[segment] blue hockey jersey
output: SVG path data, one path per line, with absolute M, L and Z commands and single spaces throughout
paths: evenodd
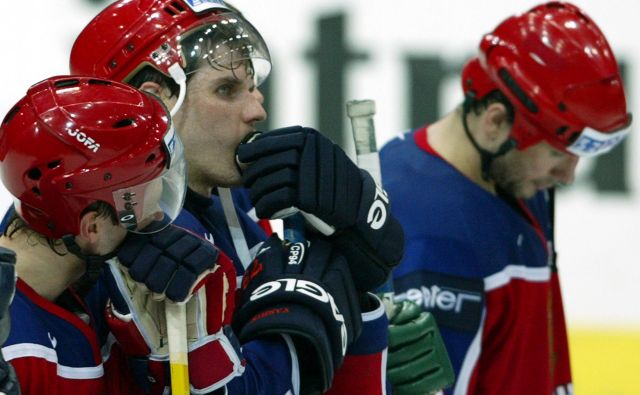
M 572 390 L 564 316 L 554 259 L 552 217 L 548 192 L 542 192 L 527 201 L 518 201 L 494 196 L 471 181 L 440 157 L 427 143 L 427 128 L 420 128 L 391 141 L 381 151 L 381 163 L 384 186 L 390 197 L 392 210 L 405 229 L 406 246 L 404 259 L 394 272 L 394 286 L 399 299 L 411 299 L 434 314 L 447 347 L 456 375 L 456 384 L 446 393 L 461 394 L 571 394 Z
M 383 394 L 386 390 L 385 376 L 386 362 L 387 330 L 388 322 L 383 308 L 380 304 L 377 309 L 363 314 L 363 327 L 361 336 L 350 346 L 342 366 L 336 373 L 330 394 Z M 282 342 L 280 347 L 272 342 L 268 348 L 262 349 L 260 341 L 255 341 L 250 343 L 252 348 L 249 353 L 245 344 L 244 351 L 248 368 L 242 376 L 231 381 L 227 386 L 228 394 L 245 393 L 285 394 L 293 381 L 298 380 L 295 364 L 298 356 Z M 219 196 L 215 195 L 208 198 L 188 190 L 184 208 L 174 223 L 208 239 L 232 259 L 239 277 L 245 272 L 233 245 L 232 237 L 228 229 Z M 247 213 L 249 208 L 244 189 L 232 190 L 237 215 L 249 248 L 253 249 L 260 242 L 266 239 L 264 231 Z M 368 380 L 356 380 L 352 378 L 367 375 Z M 269 373 L 275 376 L 269 378 Z M 255 369 L 251 369 L 253 363 Z
M 127 362 L 118 345 L 110 341 L 101 341 L 100 336 L 101 317 L 94 317 L 86 303 L 70 292 L 64 295 L 70 299 L 75 299 L 77 311 L 72 312 L 40 296 L 26 283 L 18 278 L 15 296 L 10 308 L 12 326 L 10 334 L 2 349 L 3 355 L 14 367 L 19 380 L 22 394 L 55 395 L 72 394 L 136 394 L 133 377 L 126 368 Z
M 23 290 L 30 288 L 20 281 L 15 302 L 11 308 L 11 315 L 21 336 L 11 336 L 5 345 L 7 354 L 16 368 L 20 380 L 35 383 L 36 370 L 53 369 L 52 377 L 60 381 L 61 392 L 48 393 L 69 393 L 68 388 L 74 388 L 74 393 L 105 393 L 117 394 L 123 388 L 129 389 L 129 393 L 140 393 L 126 368 L 128 363 L 110 334 L 103 315 L 108 296 L 104 284 L 108 277 L 105 273 L 83 301 L 87 308 L 87 314 L 93 317 L 92 329 L 85 327 L 85 336 L 71 339 L 77 317 L 52 303 L 45 304 L 54 312 L 40 311 L 46 315 L 51 314 L 57 323 L 68 330 L 62 332 L 57 336 L 60 340 L 80 342 L 82 346 L 69 347 L 69 351 L 80 350 L 95 357 L 82 363 L 95 373 L 87 380 L 66 380 L 64 376 L 56 377 L 56 363 L 51 364 L 51 348 L 49 338 L 43 338 L 40 332 L 47 330 L 47 325 L 39 332 L 24 329 L 33 326 L 30 322 L 34 303 L 29 298 L 41 299 L 32 291 L 23 297 Z M 376 309 L 363 314 L 363 324 L 362 335 L 349 348 L 342 366 L 336 373 L 330 394 L 383 394 L 386 390 L 385 376 L 388 321 L 381 305 Z M 246 361 L 244 373 L 226 385 L 226 394 L 295 394 L 299 376 L 295 349 L 280 338 L 276 338 L 253 341 L 243 345 L 242 354 Z M 240 280 L 244 270 L 233 245 L 232 238 L 228 229 L 219 197 L 213 194 L 209 199 L 189 190 L 184 208 L 173 224 L 190 230 L 208 240 L 232 259 Z M 250 208 L 244 190 L 233 190 L 237 215 L 250 249 L 267 238 L 264 230 L 246 213 Z M 30 343 L 44 342 L 48 348 L 36 355 L 31 354 Z M 97 358 L 100 349 L 107 360 L 109 369 L 104 369 Z M 14 209 L 10 209 L 3 219 L 0 228 L 5 229 Z M 370 378 L 365 381 L 352 379 L 364 375 Z M 134 371 L 146 377 L 146 369 Z M 44 383 L 52 383 L 52 378 L 47 378 Z M 38 387 L 25 388 L 45 388 L 38 383 Z M 84 385 L 91 389 L 83 391 Z M 40 393 L 36 390 L 25 393 Z M 25 318 L 16 320 L 13 316 Z

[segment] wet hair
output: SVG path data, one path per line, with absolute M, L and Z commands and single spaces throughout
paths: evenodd
M 53 252 L 60 256 L 66 255 L 66 252 L 60 252 L 59 247 L 63 245 L 62 239 L 55 239 L 42 235 L 31 228 L 18 214 L 14 209 L 11 216 L 7 222 L 7 225 L 3 232 L 4 237 L 11 238 L 19 232 L 23 232 L 29 237 L 34 237 L 45 242 Z M 96 212 L 98 218 L 109 218 L 113 225 L 118 225 L 118 220 L 115 211 L 111 205 L 103 201 L 97 201 L 86 207 L 81 213 L 80 217 L 89 212 Z

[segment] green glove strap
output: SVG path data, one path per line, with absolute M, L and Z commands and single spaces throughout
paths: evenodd
M 447 387 L 453 383 L 454 379 L 453 370 L 434 318 L 430 313 L 423 312 L 419 306 L 409 300 L 395 304 L 393 315 L 390 320 L 389 333 L 389 347 L 387 363 L 387 376 L 393 385 L 395 395 L 416 395 L 431 394 Z

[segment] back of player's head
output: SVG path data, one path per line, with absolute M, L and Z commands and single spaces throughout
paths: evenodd
M 181 144 L 174 132 L 166 108 L 156 99 L 127 85 L 93 77 L 60 76 L 47 79 L 30 87 L 27 93 L 5 116 L 0 129 L 0 177 L 6 188 L 15 198 L 16 211 L 29 227 L 46 236 L 55 239 L 79 233 L 80 218 L 87 208 L 97 202 L 104 202 L 112 209 L 120 224 L 130 230 L 137 230 L 142 220 L 152 215 L 165 214 L 164 222 L 168 223 L 177 216 L 183 201 L 185 189 L 185 170 Z
M 577 7 L 568 3 L 550 2 L 535 7 L 525 13 L 507 18 L 481 40 L 479 56 L 469 61 L 462 71 L 462 85 L 467 100 L 479 100 L 497 89 L 504 94 L 514 109 L 515 113 L 512 136 L 520 150 L 544 140 L 558 148 L 580 156 L 593 156 L 609 151 L 626 136 L 632 118 L 627 112 L 625 95 L 618 64 L 606 38 L 593 20 Z
M 204 66 L 220 69 L 232 69 L 249 66 L 258 86 L 268 75 L 271 67 L 269 53 L 266 44 L 257 30 L 239 14 L 235 13 L 220 0 L 211 0 L 198 2 L 183 0 L 119 0 L 110 5 L 93 19 L 78 36 L 73 46 L 70 59 L 71 73 L 91 75 L 127 82 L 145 66 L 149 66 L 167 76 L 176 79 L 172 66 L 181 68 L 188 74 Z

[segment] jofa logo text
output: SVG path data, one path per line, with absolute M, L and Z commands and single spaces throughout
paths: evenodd
M 91 150 L 95 153 L 97 153 L 100 147 L 100 144 L 83 132 L 81 132 L 77 129 L 68 129 L 68 134 L 73 137 L 75 137 L 77 141 L 81 143 L 85 146 L 90 150 Z

